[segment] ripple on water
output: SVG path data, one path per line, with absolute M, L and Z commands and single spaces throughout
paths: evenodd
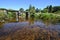
M 59 32 L 58 36 L 59 34 L 60 36 L 60 25 L 56 24 L 56 25 L 51 24 L 46 27 L 46 25 L 42 22 L 37 21 L 35 22 L 33 23 L 35 24 L 29 25 L 29 22 L 22 22 L 12 23 L 8 23 L 4 24 L 4 27 L 0 29 L 0 37 L 5 35 L 5 36 L 15 32 L 18 30 L 20 30 L 24 28 L 25 27 L 32 29 L 32 27 L 35 31 L 35 29 L 38 30 L 35 28 L 41 28 L 41 32 L 43 28 L 44 30 L 42 31 L 46 30 L 51 32 L 51 33 L 55 32 Z

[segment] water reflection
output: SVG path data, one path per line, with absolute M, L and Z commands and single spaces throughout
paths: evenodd
M 0 28 L 2 28 L 4 23 L 2 22 L 0 22 Z
M 19 21 L 20 22 L 15 22 L 15 19 L 10 19 L 12 20 L 7 21 L 7 23 L 0 23 L 0 27 L 2 24 L 4 27 L 0 29 L 0 40 L 6 40 L 4 39 L 9 40 L 17 40 L 15 39 L 19 40 L 23 40 L 23 38 L 27 40 L 31 39 L 34 40 L 32 39 L 37 40 L 47 40 L 45 39 L 50 40 L 51 39 L 52 40 L 57 39 L 55 40 L 60 40 L 60 25 L 58 24 L 59 25 L 54 25 L 50 22 L 47 20 L 35 20 L 35 18 L 30 18 L 27 20 L 21 17 Z M 47 28 L 46 29 L 46 27 L 47 27 Z
M 43 22 L 46 26 L 47 27 L 52 23 L 47 20 L 44 20 Z
M 30 17 L 31 18 L 26 19 L 22 17 L 19 18 L 19 22 L 28 22 L 29 25 L 32 25 L 38 22 L 40 23 L 41 22 L 41 25 L 42 23 L 46 25 L 47 28 L 50 25 L 56 24 L 56 22 L 53 23 L 50 21 L 49 20 L 42 20 L 43 19 L 35 20 L 35 18 L 34 17 Z M 0 26 L 3 26 L 3 24 L 5 24 L 5 23 L 13 23 L 16 22 L 16 19 L 15 18 L 7 20 L 5 22 L 0 22 Z M 38 21 L 36 22 L 36 21 Z
M 28 22 L 29 22 L 29 26 L 30 25 L 34 24 L 34 18 L 30 18 Z

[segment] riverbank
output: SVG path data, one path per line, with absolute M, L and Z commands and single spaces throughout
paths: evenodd
M 41 19 L 45 21 L 46 20 L 53 22 L 60 22 L 60 15 L 59 14 L 47 13 L 36 13 L 34 14 L 36 19 Z

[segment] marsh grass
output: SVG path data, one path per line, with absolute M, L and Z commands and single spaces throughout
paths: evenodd
M 51 13 L 41 13 L 38 15 L 35 14 L 35 18 L 38 19 L 47 20 L 53 23 L 54 22 L 60 22 L 60 15 L 58 15 Z

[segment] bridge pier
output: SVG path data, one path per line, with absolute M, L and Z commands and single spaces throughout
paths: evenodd
M 5 18 L 3 19 L 8 19 L 8 16 L 7 16 L 9 12 L 14 12 L 16 16 L 15 18 L 17 18 L 14 20 L 19 21 L 19 17 L 20 11 L 14 10 L 10 10 L 4 9 L 0 9 L 0 11 L 4 13 L 5 14 Z
M 29 12 L 26 12 L 26 17 L 25 17 L 26 19 L 27 21 L 30 16 Z
M 19 19 L 19 12 L 16 12 L 16 20 L 18 23 Z
M 8 12 L 7 10 L 4 10 L 5 15 L 7 16 Z

